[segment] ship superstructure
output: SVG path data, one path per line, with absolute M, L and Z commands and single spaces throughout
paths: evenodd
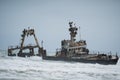
M 70 26 L 69 30 L 70 34 L 70 40 L 62 40 L 61 43 L 61 49 L 59 52 L 58 50 L 56 56 L 64 56 L 68 57 L 75 56 L 79 56 L 83 54 L 88 54 L 89 52 L 89 50 L 87 48 L 87 44 L 85 40 L 76 41 L 75 37 L 76 37 L 78 29 L 76 26 L 73 26 L 73 22 L 69 22 L 69 26 Z

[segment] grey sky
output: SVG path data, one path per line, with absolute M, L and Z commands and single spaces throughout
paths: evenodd
M 91 50 L 103 51 L 110 52 L 108 51 L 116 52 L 120 52 L 120 4 L 120 0 L 0 0 L 0 49 L 7 49 L 8 46 L 13 45 L 18 45 L 20 42 L 21 36 L 20 36 L 23 29 L 26 28 L 30 27 L 35 29 L 37 38 L 38 38 L 39 44 L 43 39 L 44 43 L 44 47 L 49 51 L 54 52 L 56 48 L 60 48 L 60 41 L 64 39 L 69 39 L 69 34 L 68 29 L 69 27 L 68 22 L 70 21 L 74 21 L 79 28 L 79 26 L 81 27 L 81 31 L 82 39 L 84 39 L 87 41 L 88 47 Z M 26 40 L 26 44 L 32 42 L 29 38 L 27 42 Z M 79 36 L 77 36 L 77 39 L 79 39 Z

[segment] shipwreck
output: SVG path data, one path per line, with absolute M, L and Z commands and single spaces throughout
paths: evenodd
M 31 29 L 27 28 L 29 29 L 24 29 L 22 32 L 21 37 L 21 41 L 20 46 L 18 45 L 14 47 L 12 46 L 8 47 L 8 56 L 17 56 L 24 57 L 37 56 L 41 56 L 41 54 L 45 54 L 46 52 L 46 50 L 42 47 L 44 46 L 40 46 L 38 42 L 37 38 L 35 34 L 35 30 L 33 29 Z M 25 39 L 26 38 L 31 36 L 33 36 L 36 43 L 35 45 L 30 45 L 32 44 L 26 45 L 24 45 Z M 34 49 L 36 49 L 37 47 L 38 51 L 36 55 Z M 12 52 L 16 50 L 18 50 L 18 53 L 17 54 Z M 28 51 L 25 51 L 26 50 Z

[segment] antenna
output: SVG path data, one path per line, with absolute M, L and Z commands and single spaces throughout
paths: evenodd
M 81 41 L 81 36 L 80 25 L 79 27 L 79 37 Z
M 41 47 L 43 47 L 43 39 L 41 42 Z

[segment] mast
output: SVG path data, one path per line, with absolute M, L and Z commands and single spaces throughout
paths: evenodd
M 70 34 L 70 38 L 71 42 L 74 42 L 75 40 L 75 36 L 76 38 L 78 28 L 75 26 L 73 28 L 73 22 L 69 22 L 70 29 L 69 27 Z
M 80 25 L 79 27 L 79 37 L 81 41 L 81 36 Z

